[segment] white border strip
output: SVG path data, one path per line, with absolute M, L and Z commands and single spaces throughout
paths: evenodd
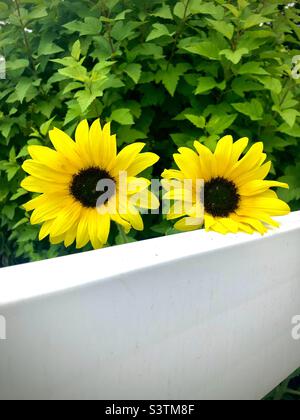
M 0 306 L 59 292 L 78 287 L 82 287 L 96 281 L 105 281 L 123 274 L 168 263 L 177 260 L 210 252 L 229 247 L 237 247 L 243 244 L 255 241 L 267 240 L 275 236 L 300 228 L 300 211 L 277 219 L 281 223 L 281 227 L 270 231 L 263 237 L 259 234 L 250 235 L 244 234 L 229 234 L 224 236 L 213 232 L 208 233 L 202 230 L 148 240 L 84 253 L 0 269 Z

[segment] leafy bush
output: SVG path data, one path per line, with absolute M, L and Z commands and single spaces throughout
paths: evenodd
M 212 148 L 220 136 L 225 132 L 237 138 L 247 136 L 253 141 L 264 140 L 266 150 L 274 162 L 273 175 L 290 183 L 291 191 L 279 193 L 295 210 L 300 206 L 300 110 L 299 103 L 300 83 L 291 59 L 299 53 L 300 29 L 299 5 L 290 6 L 289 1 L 265 0 L 212 1 L 190 0 L 63 0 L 15 0 L 0 4 L 0 52 L 7 60 L 7 80 L 1 80 L 0 105 L 0 189 L 1 227 L 0 240 L 1 266 L 75 252 L 74 248 L 67 250 L 60 246 L 50 247 L 47 240 L 39 243 L 37 239 L 38 227 L 30 226 L 28 218 L 21 206 L 30 196 L 18 186 L 25 174 L 19 166 L 27 156 L 27 144 L 48 144 L 47 131 L 55 125 L 71 134 L 80 120 L 86 118 L 92 120 L 100 116 L 102 120 L 113 121 L 113 130 L 117 133 L 119 145 L 141 140 L 147 143 L 148 149 L 159 154 L 162 159 L 154 169 L 154 175 L 159 176 L 165 167 L 170 167 L 172 155 L 178 146 L 191 145 L 194 139 L 199 139 Z M 146 230 L 131 237 L 133 241 L 173 232 L 170 224 L 158 215 L 145 216 Z M 110 241 L 111 245 L 120 241 L 117 231 L 112 231 Z

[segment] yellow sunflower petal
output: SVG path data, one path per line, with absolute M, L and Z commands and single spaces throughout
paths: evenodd
M 259 195 L 260 198 L 273 198 L 278 199 L 278 196 L 276 192 L 272 190 L 268 190 L 260 194 Z
M 76 241 L 76 249 L 80 249 L 87 245 L 90 239 L 89 234 L 88 227 L 88 223 L 90 210 L 83 210 L 78 224 L 77 230 Z
M 165 170 L 162 174 L 162 176 L 163 178 L 173 180 L 171 179 L 180 180 L 184 180 L 184 175 L 181 171 L 172 169 L 170 170 Z
M 238 187 L 251 181 L 256 180 L 260 180 L 265 179 L 268 174 L 269 174 L 271 167 L 271 162 L 266 163 L 260 167 L 256 168 L 255 169 L 244 174 L 235 180 L 235 183 Z
M 184 213 L 183 210 L 183 206 L 181 205 L 178 206 L 177 203 L 174 203 L 170 208 L 166 216 L 167 221 L 168 220 L 172 220 L 177 219 L 186 215 L 185 211 Z
M 244 217 L 233 214 L 232 216 L 231 216 L 233 220 L 237 220 L 236 221 L 244 226 L 250 225 L 252 229 L 252 231 L 254 230 L 260 232 L 258 233 L 264 234 L 267 232 L 267 228 L 265 227 L 261 221 L 253 218 L 248 217 Z
M 72 165 L 72 163 L 64 158 L 61 154 L 54 150 L 47 147 L 37 145 L 28 146 L 28 152 L 32 158 L 34 160 L 43 164 L 47 167 L 59 172 L 65 173 L 72 174 L 76 171 L 77 166 Z
M 232 154 L 233 140 L 232 136 L 226 136 L 221 139 L 220 139 L 218 143 L 215 151 L 216 169 L 216 176 L 220 176 L 221 177 L 225 174 L 232 159 Z
M 162 179 L 161 181 L 161 185 L 165 191 L 169 191 L 173 189 L 183 189 L 187 187 L 187 186 L 190 188 L 186 188 L 190 190 L 193 185 L 189 183 L 187 184 L 184 182 L 180 180 L 174 179 Z
M 226 218 L 221 218 L 219 219 L 219 223 L 223 225 L 228 231 L 229 232 L 233 233 L 237 233 L 238 231 L 238 223 L 235 221 L 230 217 Z
M 29 201 L 23 205 L 23 208 L 28 212 L 33 210 L 40 205 L 44 204 L 47 200 L 47 199 L 44 194 L 43 195 L 39 195 L 39 196 Z
M 141 173 L 148 168 L 153 166 L 160 159 L 159 156 L 154 153 L 148 152 L 144 153 L 140 153 L 130 165 L 127 169 L 128 176 L 133 176 L 133 177 Z
M 65 234 L 57 235 L 59 236 L 54 236 L 50 234 L 50 242 L 52 245 L 56 245 L 59 244 L 64 241 L 65 237 Z
M 130 194 L 135 194 L 149 187 L 151 183 L 148 179 L 144 178 L 128 177 L 127 180 L 127 193 Z
M 77 225 L 75 225 L 65 233 L 64 238 L 64 243 L 65 247 L 67 247 L 71 246 L 74 242 L 76 238 L 77 232 Z
M 212 152 L 205 146 L 200 143 L 201 142 L 196 141 L 195 143 L 194 141 L 194 146 L 198 153 L 200 162 L 201 179 L 208 181 L 212 178 L 216 176 L 216 165 L 215 158 Z
M 53 220 L 49 220 L 45 222 L 44 222 L 40 230 L 39 235 L 39 240 L 41 241 L 47 237 L 50 233 L 53 222 Z
M 232 146 L 232 152 L 230 165 L 229 165 L 227 170 L 224 176 L 226 176 L 228 171 L 230 171 L 234 165 L 238 162 L 245 149 L 247 148 L 249 141 L 249 139 L 245 137 L 244 137 L 235 142 L 234 143 Z
M 75 136 L 77 152 L 86 166 L 93 164 L 93 155 L 91 152 L 89 144 L 89 125 L 86 119 L 80 122 L 80 123 L 77 127 L 75 134 Z
M 260 209 L 246 208 L 241 208 L 236 211 L 237 215 L 241 216 L 245 216 L 248 218 L 250 218 L 258 220 L 271 226 L 278 227 L 280 226 L 280 223 L 274 220 L 264 211 Z
M 54 219 L 54 218 L 58 217 L 61 211 L 65 207 L 71 206 L 73 203 L 71 198 L 67 197 L 52 197 L 49 201 L 45 195 L 43 204 L 38 205 L 34 210 L 31 215 L 31 224 L 38 224 L 48 220 Z
M 202 224 L 204 221 L 204 208 L 203 203 L 199 202 L 201 201 L 197 201 L 191 204 L 187 203 L 184 203 L 184 208 L 188 216 L 200 219 L 202 219 Z
M 202 220 L 197 218 L 189 217 L 185 217 L 177 222 L 174 226 L 174 228 L 180 231 L 191 231 L 198 230 L 202 225 Z
M 205 227 L 206 231 L 209 231 L 210 229 L 216 222 L 215 218 L 211 215 L 206 213 L 205 216 Z
M 144 191 L 139 192 L 136 197 L 137 198 L 134 203 L 135 206 L 142 209 L 146 209 L 157 210 L 160 206 L 160 202 L 158 199 L 151 191 L 147 190 L 142 190 Z
M 98 226 L 98 236 L 102 244 L 106 244 L 107 243 L 110 230 L 110 224 L 111 220 L 109 214 L 107 213 L 103 213 L 105 214 L 98 214 L 97 218 Z
M 186 175 L 188 172 L 189 176 L 187 177 L 194 180 L 202 178 L 201 177 L 200 165 L 199 156 L 194 151 L 186 147 L 181 147 L 180 149 L 179 147 L 179 152 L 182 157 L 182 162 L 186 161 L 185 162 L 184 165 Z M 187 166 L 189 166 L 189 169 L 187 169 Z
M 106 144 L 104 140 L 100 120 L 98 119 L 93 122 L 90 128 L 89 135 L 88 146 L 90 157 L 92 163 L 99 166 L 104 169 L 108 166 L 108 152 Z
M 229 231 L 224 225 L 219 222 L 216 222 L 211 228 L 210 230 L 212 230 L 216 232 L 224 235 L 229 233 Z
M 139 231 L 143 231 L 144 229 L 144 225 L 143 220 L 138 210 L 132 205 L 128 202 L 125 208 L 124 204 L 120 204 L 120 213 L 123 219 L 124 219 L 129 222 L 134 229 Z
M 76 224 L 78 224 L 78 222 L 80 215 L 81 211 L 81 207 L 77 202 L 73 202 L 71 205 L 66 207 L 62 210 L 61 210 L 59 214 L 53 223 L 51 230 L 51 236 L 55 237 L 63 234 L 71 228 Z
M 253 145 L 245 156 L 239 161 L 233 167 L 227 174 L 228 177 L 234 181 L 240 177 L 241 175 L 250 171 L 255 168 L 255 167 L 260 165 L 263 157 L 263 144 L 262 142 L 258 142 Z
M 109 213 L 111 220 L 123 227 L 125 231 L 125 233 L 129 233 L 131 229 L 131 225 L 127 221 L 123 219 L 117 211 L 112 212 L 114 213 Z
M 110 163 L 108 168 L 111 169 L 111 168 L 113 164 L 114 166 L 117 155 L 117 144 L 116 135 L 111 135 L 111 124 L 109 121 L 103 128 L 103 138 L 106 144 L 107 150 L 107 159 Z
M 94 249 L 99 249 L 103 247 L 103 245 L 99 237 L 99 222 L 98 215 L 96 210 L 92 210 L 94 211 L 89 212 L 88 223 L 88 229 L 90 240 Z
M 189 202 L 189 203 L 193 202 L 193 195 L 191 191 L 184 188 L 176 189 L 172 188 L 174 189 L 172 189 L 164 194 L 163 197 L 166 200 L 179 200 L 185 202 Z
M 239 230 L 240 231 L 251 235 L 256 231 L 248 225 L 244 223 L 240 222 L 239 224 L 238 222 Z
M 22 167 L 24 171 L 33 176 L 37 178 L 51 182 L 68 185 L 72 178 L 73 177 L 69 174 L 64 173 L 55 171 L 56 170 L 51 170 L 43 164 L 35 161 L 33 160 L 27 160 L 23 163 Z
M 76 144 L 66 133 L 56 128 L 49 132 L 49 136 L 52 143 L 56 150 L 59 152 L 77 168 L 80 168 L 82 165 L 82 161 L 76 151 Z
M 276 181 L 254 180 L 245 184 L 240 187 L 239 188 L 239 194 L 245 196 L 252 196 L 260 194 L 273 187 L 289 188 L 288 184 Z
M 145 143 L 135 143 L 128 146 L 127 146 L 117 155 L 114 167 L 112 172 L 113 176 L 117 177 L 118 176 L 120 172 L 125 171 L 129 172 L 127 170 L 130 166 L 134 162 L 138 155 L 142 150 L 145 146 Z M 129 177 L 134 175 L 132 173 L 128 173 Z
M 266 197 L 261 198 L 259 197 L 251 197 L 242 199 L 241 208 L 249 208 L 254 210 L 257 209 L 262 210 L 266 212 L 272 216 L 281 216 L 289 214 L 291 210 L 287 203 L 279 199 L 273 198 L 264 198 Z
M 55 184 L 52 182 L 40 179 L 32 176 L 28 176 L 28 177 L 24 179 L 21 183 L 21 187 L 28 191 L 32 192 L 41 193 L 53 193 L 58 192 L 62 193 L 67 191 L 66 186 L 63 184 Z

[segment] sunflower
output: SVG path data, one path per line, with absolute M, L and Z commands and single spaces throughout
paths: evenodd
M 130 229 L 143 230 L 143 221 L 139 209 L 159 208 L 159 201 L 148 189 L 150 181 L 137 175 L 158 161 L 159 157 L 153 153 L 141 153 L 145 143 L 135 143 L 127 146 L 117 155 L 117 147 L 116 136 L 112 135 L 109 122 L 102 128 L 98 119 L 89 127 L 87 120 L 80 122 L 76 130 L 74 141 L 64 132 L 56 128 L 49 132 L 49 136 L 55 150 L 42 146 L 29 146 L 28 151 L 32 159 L 25 161 L 22 168 L 30 175 L 22 181 L 21 186 L 28 191 L 42 194 L 23 205 L 26 211 L 33 211 L 30 220 L 32 224 L 42 224 L 38 239 L 42 240 L 49 235 L 51 244 L 65 243 L 66 248 L 76 241 L 77 248 L 82 248 L 90 242 L 95 249 L 100 248 L 107 243 L 112 220 L 128 233 Z M 98 185 L 103 181 L 106 185 L 110 181 L 110 188 L 98 189 Z M 139 199 L 133 202 L 134 194 L 138 194 Z M 125 173 L 126 177 L 120 177 Z M 105 192 L 102 196 L 100 191 Z
M 251 234 L 255 231 L 265 234 L 270 226 L 278 227 L 279 223 L 273 220 L 271 216 L 279 216 L 288 214 L 291 210 L 286 203 L 279 199 L 276 193 L 269 188 L 276 187 L 288 188 L 287 184 L 275 181 L 265 180 L 271 169 L 271 162 L 265 162 L 267 157 L 263 150 L 263 142 L 256 142 L 245 155 L 243 154 L 248 145 L 249 140 L 243 137 L 234 143 L 232 136 L 225 136 L 218 143 L 214 153 L 198 141 L 193 144 L 197 153 L 189 148 L 183 147 L 179 149 L 179 153 L 175 154 L 174 158 L 179 170 L 165 170 L 162 175 L 165 180 L 165 184 L 173 180 L 176 184 L 165 194 L 164 198 L 174 200 L 184 197 L 190 197 L 191 204 L 188 210 L 179 211 L 173 205 L 167 217 L 170 220 L 182 217 L 175 225 L 175 229 L 183 231 L 198 229 L 204 224 L 207 231 L 211 230 L 224 234 L 241 231 Z M 204 204 L 196 185 L 197 180 L 204 180 Z M 186 179 L 191 180 L 190 187 L 185 187 Z M 202 207 L 202 218 L 199 211 Z

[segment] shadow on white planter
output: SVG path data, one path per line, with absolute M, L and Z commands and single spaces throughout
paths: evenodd
M 300 212 L 280 219 L 283 227 L 264 236 L 230 235 L 224 236 L 200 231 L 167 237 L 0 270 L 0 312 L 6 319 L 9 338 L 0 342 L 0 399 L 260 399 L 300 365 L 300 341 L 292 338 L 293 320 L 300 311 Z

